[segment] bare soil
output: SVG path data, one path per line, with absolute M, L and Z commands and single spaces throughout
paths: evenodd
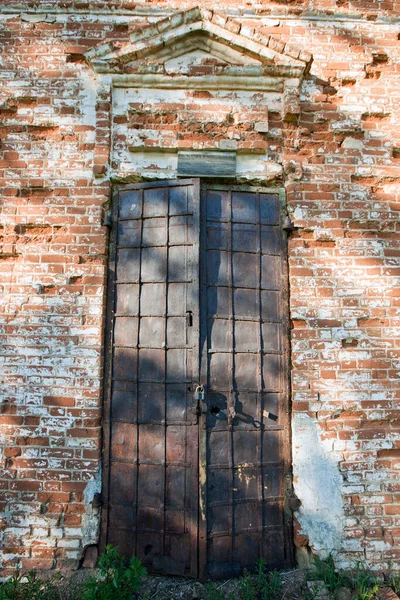
M 207 583 L 203 583 L 182 577 L 148 575 L 144 578 L 139 599 L 144 600 L 205 600 Z M 59 593 L 59 600 L 70 600 L 74 598 L 79 599 L 79 592 L 86 579 L 91 575 L 96 576 L 98 569 L 81 569 L 73 572 L 65 572 L 57 586 Z M 281 573 L 282 587 L 282 600 L 304 600 L 306 587 L 306 575 L 304 570 L 298 569 Z M 241 579 L 234 578 L 230 579 L 212 582 L 214 589 L 225 593 L 225 597 L 240 598 L 239 590 Z

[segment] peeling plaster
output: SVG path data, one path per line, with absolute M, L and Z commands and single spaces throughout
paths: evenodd
M 94 127 L 96 126 L 96 109 L 97 95 L 98 93 L 96 81 L 94 76 L 83 73 L 81 75 L 81 87 L 80 92 L 81 96 L 80 105 L 80 109 L 82 116 L 82 124 Z M 94 131 L 87 135 L 87 142 L 94 142 L 95 138 Z
M 302 503 L 297 515 L 303 533 L 308 536 L 310 547 L 323 559 L 336 550 L 340 549 L 343 537 L 344 512 L 343 501 L 343 478 L 339 471 L 338 463 L 339 459 L 332 451 L 332 442 L 324 443 L 320 438 L 317 424 L 307 414 L 296 414 L 293 421 L 293 465 L 295 493 Z
M 82 523 L 82 535 L 83 533 L 82 545 L 83 549 L 88 545 L 97 544 L 99 537 L 100 516 L 100 512 L 99 508 L 94 508 L 92 502 L 96 493 L 101 493 L 102 481 L 102 477 L 101 468 L 99 468 L 95 479 L 88 481 L 84 493 L 84 500 L 86 511 L 83 516 Z
M 363 140 L 351 137 L 346 137 L 343 142 L 342 146 L 343 148 L 347 148 L 359 150 L 361 151 L 363 148 L 364 144 Z

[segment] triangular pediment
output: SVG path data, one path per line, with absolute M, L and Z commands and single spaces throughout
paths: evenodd
M 231 75 L 253 73 L 255 69 L 262 75 L 300 78 L 309 70 L 312 60 L 310 54 L 270 36 L 263 36 L 250 27 L 218 13 L 198 8 L 194 8 L 174 14 L 153 24 L 142 27 L 131 34 L 128 40 L 117 45 L 112 43 L 103 43 L 85 53 L 88 62 L 98 73 L 131 74 L 139 73 L 176 74 L 227 74 Z
M 193 66 L 197 67 L 211 64 L 224 66 L 231 63 L 207 51 L 200 47 L 194 47 L 189 50 L 180 53 L 175 56 L 171 56 L 167 58 L 164 63 L 167 72 L 170 71 L 174 71 L 180 69 L 184 69 L 188 66 L 192 67 Z
M 262 65 L 260 60 L 241 51 L 230 47 L 218 40 L 211 39 L 204 31 L 192 32 L 179 40 L 172 38 L 163 47 L 128 62 L 124 66 L 124 73 L 153 71 L 155 67 L 159 73 L 161 68 L 166 74 L 188 74 L 200 72 L 202 68 L 207 69 L 213 68 L 221 71 L 233 66 L 241 66 Z

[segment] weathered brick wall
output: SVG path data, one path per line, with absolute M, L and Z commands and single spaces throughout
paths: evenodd
M 232 1 L 230 11 L 243 25 L 313 52 L 314 63 L 301 88 L 301 116 L 284 121 L 278 112 L 269 112 L 269 134 L 246 131 L 246 123 L 255 120 L 242 106 L 241 140 L 262 143 L 274 163 L 282 165 L 289 212 L 297 228 L 289 241 L 292 331 L 293 451 L 295 487 L 300 500 L 298 545 L 307 542 L 322 556 L 333 549 L 342 567 L 360 559 L 379 569 L 388 568 L 400 557 L 400 432 L 398 402 L 399 209 L 400 105 L 398 24 L 393 21 L 400 9 L 398 2 L 319 1 L 245 5 Z M 110 99 L 108 87 L 97 88 L 97 77 L 82 59 L 82 52 L 107 39 L 125 41 L 129 31 L 193 3 L 74 2 L 48 1 L 36 13 L 37 3 L 1 0 L 0 47 L 2 60 L 0 102 L 1 138 L 1 327 L 1 441 L 3 448 L 0 483 L 3 536 L 3 574 L 16 567 L 74 566 L 85 545 L 97 540 L 98 514 L 91 502 L 100 485 L 102 342 L 107 231 L 101 224 L 102 212 L 110 197 L 110 176 L 121 167 L 110 160 Z M 219 142 L 218 124 L 204 129 L 199 118 L 191 133 L 184 120 L 171 117 L 179 109 L 167 107 L 164 117 L 179 139 L 208 145 Z M 133 111 L 113 126 L 144 127 Z M 146 129 L 158 130 L 160 125 L 144 114 Z
M 102 204 L 110 199 L 108 184 L 93 185 L 93 160 L 95 149 L 95 110 L 96 98 L 92 74 L 79 63 L 70 62 L 70 54 L 98 41 L 98 32 L 88 23 L 86 33 L 78 18 L 45 21 L 46 15 L 39 16 L 39 23 L 17 15 L 5 15 L 1 23 L 2 84 L 0 109 L 1 121 L 2 253 L 0 257 L 2 302 L 1 351 L 1 442 L 4 447 L 1 466 L 3 567 L 50 568 L 56 558 L 60 566 L 75 565 L 82 546 L 93 538 L 91 501 L 99 486 L 99 477 L 102 356 L 103 294 L 105 280 L 106 230 L 101 225 Z

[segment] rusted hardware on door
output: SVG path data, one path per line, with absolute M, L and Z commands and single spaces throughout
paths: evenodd
M 293 482 L 291 473 L 287 473 L 285 476 L 285 493 L 286 505 L 285 512 L 293 512 L 298 511 L 302 503 L 300 499 L 296 495 L 293 490 Z
M 207 414 L 207 406 L 205 402 L 205 393 L 204 386 L 202 385 L 198 385 L 195 390 L 194 398 L 195 400 L 195 407 L 196 416 L 199 417 L 203 414 Z
M 236 416 L 236 407 L 235 394 L 236 393 L 232 392 L 229 394 L 228 409 L 228 419 L 232 424 L 232 422 Z
M 108 227 L 112 227 L 113 223 L 112 213 L 111 209 L 106 209 L 104 212 L 102 221 L 102 225 Z
M 288 505 L 291 511 L 296 511 L 300 508 L 301 504 L 301 502 L 299 498 L 293 494 L 293 495 L 288 498 Z
M 193 325 L 193 314 L 191 310 L 187 310 L 186 313 L 186 319 L 187 327 L 192 327 Z
M 284 220 L 282 229 L 287 232 L 289 234 L 296 230 L 297 229 L 293 223 L 292 222 L 289 216 L 287 216 Z

